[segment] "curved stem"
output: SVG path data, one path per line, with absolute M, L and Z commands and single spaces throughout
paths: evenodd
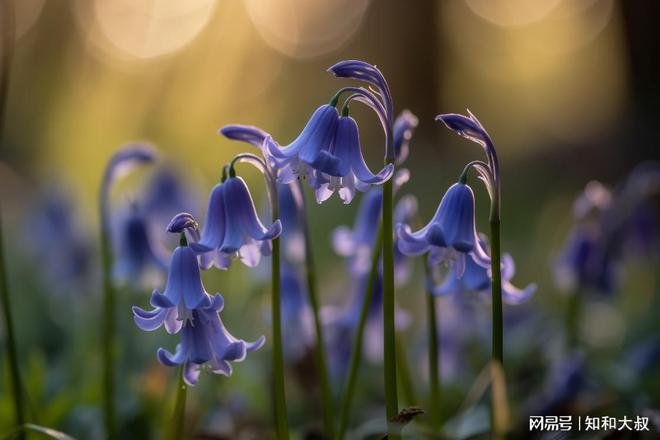
M 382 225 L 383 245 L 383 332 L 385 393 L 386 401 L 386 415 L 388 423 L 388 436 L 390 440 L 399 438 L 399 428 L 395 426 L 394 421 L 398 414 L 398 398 L 396 364 L 396 346 L 394 272 L 393 249 L 393 183 L 391 178 L 383 184 Z
M 15 338 L 11 301 L 4 258 L 4 247 L 1 214 L 0 208 L 0 299 L 4 316 L 7 351 L 16 425 L 21 428 L 25 422 L 23 402 L 23 391 L 19 368 L 17 346 Z M 6 111 L 11 67 L 15 35 L 14 20 L 14 5 L 12 0 L 4 0 L 2 11 L 2 68 L 0 80 L 0 143 L 4 146 Z M 22 428 L 16 436 L 20 440 L 25 439 L 25 432 Z
M 440 396 L 439 353 L 439 345 L 437 317 L 435 297 L 430 291 L 426 292 L 427 311 L 429 371 L 430 384 L 429 415 L 432 429 L 434 433 L 439 433 L 441 428 L 440 407 Z M 431 278 L 430 269 L 427 261 L 425 266 L 427 282 L 427 286 L 431 286 L 430 282 Z
M 362 304 L 358 324 L 354 336 L 349 365 L 348 374 L 343 391 L 340 409 L 339 422 L 336 439 L 343 439 L 347 426 L 354 391 L 361 358 L 363 335 L 370 304 L 372 300 L 374 284 L 378 275 L 378 265 L 382 251 L 383 229 L 381 224 L 378 231 L 377 238 L 372 253 L 371 267 L 368 280 L 362 298 Z
M 272 269 L 271 278 L 272 282 L 271 299 L 271 311 L 273 347 L 272 354 L 273 382 L 273 391 L 276 433 L 279 440 L 285 440 L 289 438 L 288 427 L 288 420 L 285 395 L 283 353 L 281 326 L 281 298 L 280 289 L 281 285 L 280 260 L 280 238 L 278 237 L 272 241 L 272 255 L 271 259 Z M 279 206 L 276 187 L 272 185 L 273 192 L 271 203 L 273 219 L 279 218 Z
M 309 299 L 313 314 L 316 338 L 315 359 L 321 384 L 321 392 L 323 416 L 325 431 L 328 437 L 334 437 L 334 407 L 332 393 L 328 371 L 322 325 L 319 310 L 320 309 L 317 290 L 316 271 L 311 243 L 311 239 L 302 183 L 299 179 L 296 187 L 299 193 L 301 202 L 300 217 L 304 236 L 305 248 L 305 259 L 307 287 Z
M 187 386 L 183 379 L 183 370 L 184 366 L 182 365 L 179 369 L 177 384 L 176 398 L 174 408 L 172 420 L 172 426 L 167 440 L 179 440 L 184 438 L 186 397 L 187 393 Z

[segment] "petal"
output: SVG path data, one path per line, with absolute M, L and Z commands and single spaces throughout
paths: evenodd
M 460 183 L 456 183 L 449 188 L 443 197 L 439 207 L 435 221 L 441 228 L 447 245 L 452 247 L 461 252 L 469 252 L 474 249 L 478 240 L 476 230 L 474 213 L 475 209 L 474 195 L 471 188 L 467 185 Z
M 225 193 L 228 218 L 228 223 L 238 222 L 243 232 L 256 240 L 270 240 L 275 238 L 281 234 L 282 229 L 281 222 L 277 220 L 268 228 L 265 227 L 258 217 L 251 195 L 246 184 L 242 178 L 237 177 L 227 179 L 225 184 L 228 185 Z
M 512 279 L 515 274 L 515 263 L 511 255 L 505 252 L 502 256 L 502 267 L 501 276 L 503 281 L 508 281 Z
M 429 250 L 430 246 L 426 238 L 427 229 L 426 227 L 415 233 L 413 233 L 408 225 L 398 224 L 396 227 L 396 233 L 398 238 L 397 243 L 399 249 L 404 255 L 414 256 L 421 255 Z
M 197 307 L 200 302 L 204 300 L 206 294 L 201 281 L 200 271 L 196 255 L 190 247 L 184 246 L 176 248 L 173 255 L 169 274 L 168 275 L 167 287 L 164 294 L 173 304 L 178 305 L 182 298 L 187 309 L 193 309 Z
M 246 345 L 246 351 L 248 352 L 252 352 L 257 350 L 262 347 L 265 343 L 265 336 L 261 335 L 258 339 L 253 342 L 247 342 Z
M 158 329 L 163 323 L 168 313 L 168 309 L 157 309 L 148 312 L 138 307 L 133 307 L 134 319 L 135 324 L 143 331 L 152 331 Z
M 172 367 L 180 365 L 186 361 L 187 354 L 182 345 L 183 344 L 178 344 L 176 350 L 174 354 L 163 348 L 159 348 L 157 352 L 157 357 L 160 363 L 166 366 Z
M 178 313 L 177 309 L 173 308 L 168 310 L 164 322 L 164 326 L 168 334 L 173 334 L 178 333 L 181 329 L 183 325 L 183 321 L 178 318 Z
M 203 252 L 218 248 L 223 243 L 227 218 L 226 220 L 225 207 L 223 200 L 224 196 L 224 184 L 215 185 L 210 194 L 208 204 L 206 220 L 199 243 L 191 243 L 191 247 L 198 252 Z
M 229 139 L 248 143 L 260 149 L 261 151 L 265 138 L 269 136 L 268 133 L 255 126 L 241 125 L 227 125 L 220 129 L 219 133 Z
M 344 226 L 339 226 L 333 231 L 331 239 L 334 251 L 341 256 L 347 257 L 351 256 L 355 253 L 357 246 L 354 237 L 353 233 L 348 227 Z
M 150 303 L 153 307 L 162 308 L 169 308 L 177 306 L 169 300 L 165 295 L 157 291 L 159 290 L 154 290 L 150 299 Z
M 335 135 L 339 115 L 335 107 L 327 104 L 318 108 L 312 116 L 301 134 L 289 147 L 294 147 L 299 148 L 298 158 L 311 166 L 314 162 L 321 151 L 329 149 Z
M 508 304 L 515 305 L 520 304 L 526 301 L 533 295 L 537 288 L 537 284 L 531 284 L 524 288 L 525 289 L 520 289 L 514 286 L 508 281 L 502 281 L 502 288 L 503 300 Z
M 186 362 L 183 372 L 183 378 L 185 383 L 191 386 L 193 386 L 197 384 L 200 373 L 201 370 L 199 366 L 191 362 Z

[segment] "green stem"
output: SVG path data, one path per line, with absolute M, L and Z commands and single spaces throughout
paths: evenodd
M 396 339 L 397 348 L 396 352 L 397 358 L 397 371 L 400 387 L 407 406 L 412 406 L 417 404 L 418 402 L 410 370 L 405 343 L 402 339 L 403 335 L 398 332 Z
M 491 243 L 492 303 L 492 369 L 498 364 L 502 369 L 502 373 L 504 373 L 503 360 L 503 321 L 502 298 L 501 273 L 500 234 L 500 222 L 499 215 L 491 215 L 490 219 Z M 494 438 L 503 438 L 504 433 L 499 431 L 498 426 L 496 426 L 496 402 L 494 396 L 494 392 L 491 392 L 491 431 Z
M 14 404 L 15 418 L 16 424 L 19 428 L 23 426 L 25 422 L 23 402 L 23 390 L 20 375 L 16 342 L 15 337 L 11 301 L 8 285 L 6 267 L 4 257 L 4 249 L 1 208 L 0 209 L 0 297 L 4 318 L 8 360 L 9 362 L 11 387 Z M 12 0 L 3 0 L 2 5 L 2 69 L 0 79 L 0 142 L 4 147 L 6 114 L 10 75 L 15 36 L 14 15 L 14 5 Z M 25 438 L 25 432 L 21 429 L 16 437 L 21 440 Z
M 281 326 L 280 263 L 280 239 L 277 238 L 272 241 L 272 256 L 271 260 L 272 266 L 272 295 L 271 299 L 273 348 L 272 353 L 273 385 L 273 392 L 275 415 L 275 422 L 277 437 L 280 440 L 285 440 L 289 438 L 287 412 L 285 395 L 283 353 Z M 272 202 L 272 215 L 274 219 L 279 218 L 279 208 L 278 204 L 277 193 L 274 193 Z
M 185 418 L 185 411 L 187 392 L 187 386 L 183 379 L 183 364 L 179 370 L 175 404 L 173 414 L 171 430 L 168 437 L 169 440 L 180 440 L 184 438 Z
M 111 267 L 112 261 L 108 233 L 102 209 L 101 250 L 103 289 L 102 337 L 103 375 L 103 401 L 104 419 L 106 430 L 106 437 L 110 439 L 116 438 L 115 421 L 114 394 L 114 350 L 115 314 L 116 294 L 111 277 Z
M 491 238 L 491 260 L 492 282 L 492 359 L 503 366 L 503 322 L 502 299 L 501 273 L 500 236 L 500 222 L 499 218 L 491 218 L 490 222 Z
M 441 428 L 440 407 L 439 360 L 439 344 L 437 318 L 435 296 L 426 291 L 428 329 L 428 344 L 429 366 L 430 388 L 429 415 L 431 427 L 434 433 L 439 433 Z M 428 271 L 430 270 L 426 264 L 427 276 L 427 280 L 429 276 Z
M 396 346 L 394 274 L 393 247 L 393 182 L 390 178 L 383 186 L 382 220 L 383 242 L 383 316 L 384 370 L 386 409 L 386 414 L 388 425 L 388 437 L 392 440 L 400 437 L 399 429 L 393 422 L 398 414 L 397 378 L 396 367 Z
M 348 375 L 345 383 L 341 402 L 338 428 L 335 438 L 339 440 L 343 439 L 347 426 L 361 358 L 363 335 L 369 308 L 372 299 L 374 287 L 378 273 L 378 265 L 382 250 L 382 224 L 379 228 L 376 242 L 372 251 L 372 255 L 371 268 L 365 289 L 363 293 L 361 309 L 358 324 L 354 336 L 348 370 Z
M 322 407 L 325 432 L 329 438 L 334 437 L 334 408 L 326 357 L 322 323 L 320 318 L 316 276 L 316 269 L 314 261 L 305 202 L 304 201 L 304 191 L 300 183 L 299 189 L 303 202 L 301 212 L 301 220 L 304 234 L 305 248 L 306 277 L 309 299 L 313 314 L 316 338 L 315 355 L 315 359 L 321 384 L 321 389 Z

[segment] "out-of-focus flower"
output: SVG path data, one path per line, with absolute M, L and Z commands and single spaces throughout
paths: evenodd
M 333 247 L 336 253 L 348 259 L 349 269 L 355 277 L 366 273 L 370 270 L 372 249 L 375 243 L 379 227 L 380 217 L 382 210 L 382 190 L 378 188 L 372 188 L 362 198 L 354 223 L 353 230 L 343 225 L 333 230 L 332 241 Z M 397 203 L 394 212 L 394 222 L 409 222 L 416 213 L 416 200 L 411 196 L 406 196 Z M 404 284 L 410 274 L 410 261 L 406 256 L 400 253 L 395 242 L 395 279 L 397 283 Z M 397 173 L 394 179 L 394 190 L 397 191 L 409 178 L 409 171 L 401 168 Z
M 113 233 L 114 255 L 114 262 L 113 275 L 116 280 L 134 285 L 152 285 L 159 282 L 162 274 L 168 269 L 163 250 L 156 242 L 153 237 L 154 228 L 151 228 L 145 216 L 136 205 L 132 205 L 125 214 L 117 216 Z
M 156 290 L 152 293 L 151 304 L 155 309 L 148 311 L 137 307 L 133 308 L 135 324 L 144 331 L 152 331 L 164 325 L 167 333 L 176 333 L 181 331 L 181 340 L 174 354 L 160 347 L 157 353 L 159 361 L 166 366 L 184 365 L 183 379 L 190 385 L 196 385 L 201 368 L 207 367 L 212 373 L 230 375 L 232 371 L 229 361 L 241 361 L 245 359 L 246 353 L 260 348 L 265 340 L 263 336 L 251 344 L 233 337 L 224 327 L 218 315 L 225 303 L 220 293 L 212 297 L 205 291 L 201 280 L 197 257 L 189 246 L 179 246 L 173 253 L 166 289 L 162 294 Z
M 173 168 L 169 166 L 161 166 L 152 175 L 146 184 L 143 194 L 141 206 L 144 206 L 144 211 L 148 213 L 150 221 L 156 223 L 156 227 L 160 230 L 163 230 L 168 221 L 176 214 L 180 212 L 188 212 L 194 214 L 197 212 L 197 201 L 193 194 L 187 188 L 182 180 Z
M 452 294 L 461 294 L 465 292 L 477 292 L 488 293 L 491 287 L 492 277 L 489 268 L 484 267 L 475 262 L 472 256 L 467 256 L 464 273 L 459 277 L 456 271 L 449 270 L 441 284 L 430 286 L 429 291 L 436 296 L 442 296 Z M 511 280 L 515 274 L 515 264 L 513 259 L 510 254 L 502 254 L 502 268 L 501 272 L 502 284 L 502 293 L 504 301 L 510 304 L 519 304 L 529 299 L 536 289 L 536 284 L 531 284 L 523 289 L 519 289 L 512 284 Z M 481 238 L 481 247 L 486 248 L 485 238 Z M 433 256 L 429 255 L 429 259 L 433 260 Z
M 49 291 L 60 293 L 88 290 L 88 284 L 93 276 L 93 268 L 91 263 L 92 249 L 88 234 L 77 216 L 73 201 L 68 193 L 57 187 L 51 187 L 39 195 L 25 222 L 24 241 L 29 253 L 40 260 L 42 268 L 49 284 Z
M 571 406 L 575 404 L 580 395 L 586 391 L 590 387 L 586 369 L 584 357 L 578 353 L 564 359 L 557 360 L 551 363 L 551 367 L 545 383 L 543 391 L 532 398 L 530 405 L 530 414 L 540 415 L 557 414 L 564 414 L 573 412 Z
M 282 315 L 284 348 L 287 359 L 294 362 L 304 356 L 307 350 L 314 346 L 315 340 L 311 308 L 307 300 L 307 294 L 303 287 L 300 277 L 295 268 L 283 263 L 281 273 L 281 311 Z
M 269 228 L 265 227 L 258 217 L 251 195 L 245 182 L 241 177 L 229 177 L 226 181 L 215 186 L 212 190 L 209 198 L 207 216 L 199 241 L 190 245 L 200 254 L 213 253 L 212 260 L 219 268 L 227 268 L 232 261 L 228 257 L 238 258 L 249 267 L 257 266 L 262 256 L 270 255 L 271 249 L 271 240 L 279 236 L 282 230 L 280 219 L 276 220 Z
M 611 227 L 612 213 L 612 196 L 609 190 L 598 182 L 589 182 L 574 204 L 573 211 L 576 223 L 566 244 L 555 266 L 555 278 L 559 287 L 565 290 L 574 291 L 581 289 L 586 289 L 604 293 L 611 293 L 617 283 L 618 252 L 619 244 L 613 241 L 616 228 Z
M 418 124 L 418 118 L 413 113 L 408 110 L 404 110 L 397 118 L 394 123 L 393 132 L 394 137 L 393 141 L 396 157 L 396 161 L 397 165 L 402 164 L 407 158 L 409 154 L 409 143 L 414 131 Z
M 409 225 L 401 224 L 396 226 L 399 250 L 407 255 L 420 255 L 432 249 L 433 251 L 430 255 L 432 265 L 448 262 L 453 262 L 457 276 L 461 277 L 465 269 L 467 254 L 478 264 L 487 267 L 490 262 L 489 257 L 479 243 L 475 223 L 475 206 L 474 195 L 471 188 L 467 184 L 457 183 L 450 187 L 443 197 L 435 214 L 428 224 L 418 231 L 413 233 Z

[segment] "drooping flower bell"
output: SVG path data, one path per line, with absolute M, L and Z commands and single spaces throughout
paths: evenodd
M 492 277 L 491 278 L 490 269 L 476 263 L 471 255 L 466 258 L 465 269 L 463 274 L 460 278 L 455 271 L 449 271 L 442 282 L 438 285 L 430 286 L 429 292 L 437 296 L 442 296 L 452 294 L 461 294 L 465 292 L 479 292 L 486 293 L 490 290 Z M 511 280 L 515 274 L 515 264 L 513 259 L 510 254 L 503 254 L 502 259 L 502 268 L 501 272 L 502 280 L 502 290 L 503 300 L 509 304 L 519 304 L 529 299 L 536 289 L 536 284 L 531 284 L 523 289 L 519 289 L 512 284 Z M 430 264 L 433 268 L 433 260 L 437 257 L 433 255 L 438 250 L 432 250 L 429 256 Z
M 139 307 L 133 307 L 134 321 L 139 328 L 145 331 L 154 331 L 163 325 L 168 333 L 181 333 L 181 340 L 174 354 L 160 347 L 157 353 L 159 361 L 167 366 L 184 365 L 183 379 L 191 386 L 197 382 L 200 370 L 206 367 L 214 373 L 228 375 L 232 372 L 230 361 L 241 361 L 245 359 L 246 353 L 260 348 L 265 340 L 263 336 L 251 343 L 238 339 L 228 333 L 218 315 L 225 302 L 220 294 L 211 297 L 205 290 L 201 280 L 197 257 L 194 251 L 183 243 L 173 253 L 165 291 L 161 294 L 157 289 L 153 293 L 151 299 L 152 310 L 147 311 Z
M 282 230 L 281 221 L 275 220 L 271 226 L 266 227 L 259 219 L 249 190 L 244 180 L 240 177 L 234 177 L 230 176 L 223 182 L 215 186 L 212 190 L 209 198 L 207 216 L 199 241 L 190 245 L 199 253 L 220 253 L 213 258 L 213 262 L 221 268 L 227 268 L 231 261 L 228 257 L 238 258 L 249 267 L 257 266 L 262 256 L 270 255 L 271 249 L 271 240 L 279 236 Z
M 458 276 L 462 276 L 465 268 L 467 254 L 478 264 L 487 267 L 491 260 L 479 242 L 475 222 L 475 203 L 473 191 L 467 184 L 459 182 L 451 186 L 444 195 L 436 212 L 428 224 L 418 231 L 412 232 L 410 226 L 403 224 L 397 225 L 398 246 L 400 251 L 407 255 L 421 255 L 434 248 L 434 263 L 453 262 Z
M 296 139 L 283 147 L 264 131 L 252 126 L 229 125 L 221 129 L 221 133 L 231 139 L 247 142 L 260 148 L 268 164 L 274 171 L 279 183 L 289 183 L 298 178 L 305 178 L 315 191 L 317 202 L 322 203 L 336 191 L 345 203 L 351 203 L 356 190 L 364 192 L 372 185 L 382 184 L 391 177 L 394 165 L 388 164 L 376 174 L 372 173 L 363 158 L 356 121 L 348 115 L 348 101 L 353 100 L 365 103 L 377 113 L 389 140 L 392 144 L 392 150 L 398 146 L 398 151 L 407 151 L 407 144 L 417 120 L 411 113 L 404 113 L 394 134 L 391 98 L 387 84 L 377 68 L 361 61 L 344 61 L 328 69 L 337 76 L 367 81 L 379 90 L 378 94 L 362 87 L 347 87 L 332 98 L 331 102 L 318 108 L 312 115 L 305 127 Z M 341 92 L 352 92 L 351 98 L 346 99 L 341 116 L 336 107 Z M 370 73 L 366 78 L 364 72 Z

